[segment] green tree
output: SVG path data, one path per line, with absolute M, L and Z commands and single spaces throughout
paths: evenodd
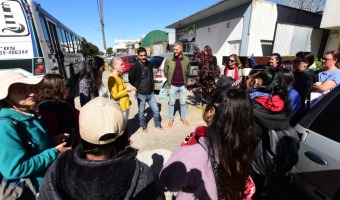
M 107 49 L 107 54 L 112 54 L 113 53 L 113 49 L 114 48 L 110 47 L 108 48 Z
M 88 41 L 84 38 L 83 37 L 84 48 L 84 52 L 86 53 L 84 53 L 86 57 L 94 55 L 98 55 L 100 54 L 99 49 L 97 46 L 89 42 L 86 42 Z

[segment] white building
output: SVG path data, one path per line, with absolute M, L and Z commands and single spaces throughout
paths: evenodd
M 334 50 L 340 50 L 340 35 L 339 37 L 340 31 L 340 15 L 338 14 L 340 5 L 340 1 L 338 0 L 327 0 L 325 6 L 321 24 L 320 28 L 328 29 L 331 31 L 330 32 L 326 46 L 325 51 L 326 52 Z
M 141 41 L 137 40 L 114 40 L 113 52 L 115 53 L 122 54 L 130 54 L 128 46 L 130 46 L 132 44 L 138 43 Z
M 202 50 L 205 45 L 210 45 L 214 54 L 217 58 L 219 65 L 222 65 L 222 58 L 227 55 L 234 54 L 241 56 L 246 56 L 254 53 L 255 56 L 268 56 L 275 52 L 285 56 L 294 55 L 299 51 L 310 51 L 317 55 L 322 54 L 324 50 L 319 48 L 321 43 L 326 41 L 324 35 L 327 31 L 319 28 L 320 26 L 322 15 L 269 2 L 257 0 L 229 0 L 227 1 L 221 1 L 207 8 L 178 21 L 166 27 L 176 29 L 176 39 L 182 41 L 184 45 L 184 51 L 192 51 L 196 43 Z

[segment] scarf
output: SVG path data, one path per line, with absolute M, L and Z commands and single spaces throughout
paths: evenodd
M 238 80 L 239 76 L 238 78 L 238 67 L 236 67 L 233 69 L 231 70 L 235 70 L 234 77 L 233 78 L 234 80 Z M 227 77 L 228 71 L 228 67 L 226 66 L 224 71 L 224 75 L 226 75 Z

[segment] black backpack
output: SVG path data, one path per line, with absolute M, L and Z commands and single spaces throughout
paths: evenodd
M 255 147 L 253 155 L 252 166 L 254 171 L 258 174 L 269 176 L 274 176 L 281 177 L 285 176 L 290 172 L 292 168 L 298 161 L 298 152 L 300 145 L 300 141 L 293 127 L 288 127 L 287 129 L 281 130 L 266 129 L 266 131 L 262 134 L 261 138 Z

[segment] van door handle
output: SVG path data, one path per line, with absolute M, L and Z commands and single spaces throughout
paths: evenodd
M 317 154 L 313 152 L 307 151 L 303 153 L 305 154 L 305 156 L 312 161 L 320 165 L 328 165 L 328 162 L 323 158 Z

